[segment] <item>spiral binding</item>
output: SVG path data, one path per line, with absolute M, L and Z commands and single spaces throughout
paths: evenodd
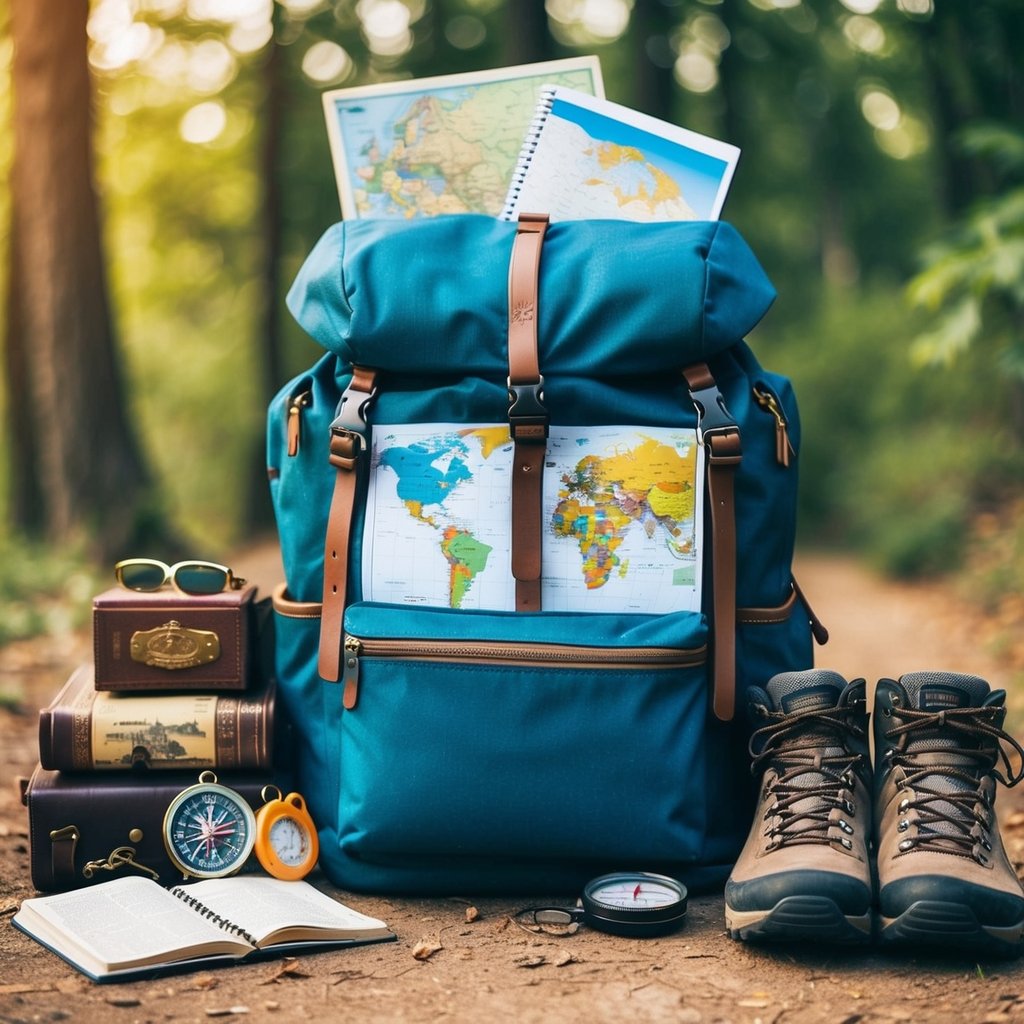
M 247 941 L 254 947 L 258 945 L 255 937 L 243 928 L 224 918 L 208 907 L 201 901 L 190 895 L 183 888 L 176 887 L 170 891 L 175 896 L 197 911 L 203 916 L 222 929 Z
M 510 221 L 515 220 L 515 210 L 528 171 L 539 142 L 541 133 L 551 111 L 555 97 L 556 86 L 542 87 L 534 115 L 529 125 L 516 165 L 500 219 Z

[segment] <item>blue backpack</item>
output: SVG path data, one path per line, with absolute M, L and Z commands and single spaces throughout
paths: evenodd
M 268 465 L 286 580 L 275 592 L 276 675 L 298 737 L 296 770 L 320 835 L 320 864 L 332 882 L 352 890 L 411 893 L 577 891 L 588 877 L 634 868 L 670 874 L 699 889 L 723 882 L 747 834 L 753 805 L 745 724 L 733 712 L 746 687 L 812 664 L 812 632 L 825 639 L 792 579 L 800 424 L 789 382 L 762 369 L 742 339 L 772 304 L 775 291 L 741 236 L 727 223 L 560 222 L 527 215 L 517 225 L 468 214 L 407 222 L 364 220 L 331 226 L 306 260 L 287 298 L 295 318 L 328 353 L 279 393 L 269 408 Z

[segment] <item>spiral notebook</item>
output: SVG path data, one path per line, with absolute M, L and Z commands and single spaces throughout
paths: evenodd
M 139 876 L 125 876 L 84 889 L 25 900 L 11 923 L 97 982 L 109 982 L 274 956 L 395 939 L 384 922 L 358 913 L 303 881 L 290 882 L 259 875 L 212 879 L 166 890 L 155 881 Z
M 512 221 L 522 212 L 549 213 L 551 220 L 614 219 L 641 221 L 718 220 L 740 155 L 736 147 L 614 103 L 561 86 L 548 85 L 543 88 L 519 158 L 500 219 Z

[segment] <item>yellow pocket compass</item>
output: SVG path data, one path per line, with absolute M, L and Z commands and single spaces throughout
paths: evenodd
M 255 853 L 260 863 L 269 874 L 283 880 L 299 880 L 311 871 L 317 862 L 319 850 L 316 828 L 308 812 L 304 798 L 300 794 L 293 792 L 282 798 L 281 792 L 275 785 L 266 785 L 260 793 L 265 802 L 256 812 Z

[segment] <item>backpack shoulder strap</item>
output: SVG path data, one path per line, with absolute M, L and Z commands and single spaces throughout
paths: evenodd
M 722 722 L 731 720 L 735 712 L 736 654 L 735 643 L 736 621 L 736 539 L 734 489 L 735 472 L 741 460 L 742 452 L 739 427 L 728 410 L 707 364 L 697 364 L 682 371 L 698 414 L 697 432 L 699 442 L 706 447 L 708 505 L 710 509 L 712 546 L 711 551 L 714 640 L 713 653 L 713 711 Z
M 365 448 L 366 411 L 376 394 L 376 370 L 353 367 L 352 378 L 342 397 L 338 415 L 332 424 L 329 461 L 337 469 L 325 540 L 323 601 L 318 666 L 319 675 L 325 680 L 337 681 L 340 675 L 342 646 L 344 641 L 344 614 L 347 601 L 347 584 L 350 538 L 356 497 L 357 469 Z M 354 701 L 355 695 L 346 692 L 342 701 Z

